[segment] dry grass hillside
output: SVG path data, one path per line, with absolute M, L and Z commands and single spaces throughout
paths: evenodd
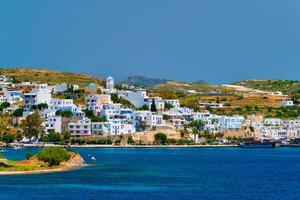
M 71 73 L 59 71 L 51 70 L 40 69 L 26 68 L 1 68 L 0 70 L 0 74 L 3 75 L 10 77 L 16 82 L 35 82 L 42 83 L 55 84 L 60 83 L 77 84 L 81 86 L 84 86 L 91 82 L 97 83 L 101 85 L 104 83 L 104 80 L 91 76 L 87 74 Z

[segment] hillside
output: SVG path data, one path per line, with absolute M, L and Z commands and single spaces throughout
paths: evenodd
M 15 81 L 13 82 L 30 82 L 47 83 L 51 85 L 54 84 L 60 83 L 77 84 L 81 86 L 84 86 L 91 82 L 97 83 L 103 85 L 104 81 L 95 77 L 85 74 L 73 73 L 51 70 L 40 69 L 28 68 L 0 68 L 0 74 L 3 75 L 10 77 Z
M 117 83 L 122 84 L 126 84 L 131 86 L 140 87 L 149 87 L 157 85 L 168 82 L 170 80 L 164 79 L 150 78 L 142 76 L 131 76 L 126 79 L 119 82 Z
M 281 91 L 286 94 L 291 95 L 300 92 L 300 83 L 299 81 L 291 80 L 265 80 L 267 79 L 258 80 L 252 79 L 254 80 L 247 80 L 234 83 L 236 85 L 244 86 L 249 88 L 267 91 Z
M 193 83 L 183 82 L 173 81 L 169 81 L 152 87 L 147 88 L 149 91 L 154 92 L 158 92 L 162 90 L 171 90 L 175 92 L 185 92 L 189 90 L 194 90 L 197 92 L 204 93 L 208 93 L 214 91 L 218 93 L 233 93 L 236 91 L 235 90 L 230 88 L 217 85 L 210 85 L 203 83 Z

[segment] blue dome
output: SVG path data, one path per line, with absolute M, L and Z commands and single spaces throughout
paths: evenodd
M 93 83 L 89 83 L 88 86 L 90 87 L 94 87 L 96 85 Z

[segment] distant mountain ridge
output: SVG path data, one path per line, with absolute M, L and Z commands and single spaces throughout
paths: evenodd
M 140 87 L 150 87 L 165 83 L 172 80 L 165 79 L 151 78 L 149 78 L 144 76 L 140 76 L 134 75 L 135 76 L 130 76 L 126 79 L 118 82 L 118 84 L 126 84 L 131 86 Z

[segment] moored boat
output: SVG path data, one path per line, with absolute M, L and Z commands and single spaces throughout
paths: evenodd
M 241 148 L 275 148 L 276 144 L 276 142 L 274 141 L 264 140 L 260 141 L 254 140 L 252 141 L 247 141 L 243 142 L 238 145 Z

